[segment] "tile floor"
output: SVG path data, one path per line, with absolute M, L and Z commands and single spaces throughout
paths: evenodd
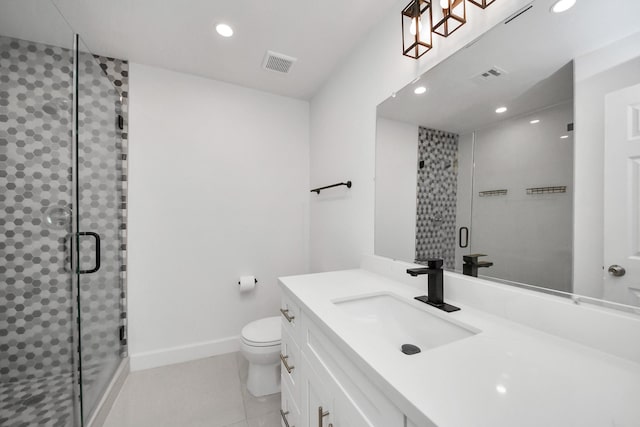
M 246 391 L 246 383 L 248 364 L 240 353 L 231 353 L 205 359 L 132 373 L 128 377 L 103 427 L 267 427 L 280 427 L 280 393 L 260 398 L 253 397 Z
M 74 413 L 73 398 L 73 372 L 59 371 L 36 376 L 35 378 L 28 378 L 5 381 L 4 377 L 0 382 L 0 426 L 13 427 L 48 426 L 63 427 L 73 424 Z

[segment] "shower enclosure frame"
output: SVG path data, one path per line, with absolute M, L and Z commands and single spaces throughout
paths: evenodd
M 81 168 L 80 153 L 81 140 L 80 123 L 80 100 L 81 96 L 80 77 L 80 51 L 82 42 L 79 34 L 74 32 L 73 49 L 73 87 L 71 145 L 71 162 L 72 170 L 71 199 L 74 207 L 71 224 L 71 275 L 73 306 L 73 317 L 76 323 L 73 328 L 74 349 L 73 354 L 74 420 L 76 426 L 91 427 L 98 421 L 103 420 L 124 379 L 122 375 L 128 371 L 128 358 L 122 354 L 116 369 L 93 408 L 87 408 L 83 359 L 82 276 L 97 272 L 100 266 L 100 240 L 97 233 L 90 231 L 81 231 L 81 181 L 80 172 Z M 87 271 L 81 268 L 81 258 L 82 250 L 80 236 L 89 234 L 96 236 L 96 252 L 95 269 Z M 122 338 L 127 336 L 126 327 L 123 324 L 120 339 L 120 350 L 122 350 Z M 126 281 L 123 281 L 118 293 L 126 292 Z M 126 307 L 120 306 L 120 318 L 126 311 Z M 95 62 L 95 56 L 87 48 L 87 52 Z M 102 73 L 104 78 L 108 80 L 106 73 Z
M 72 361 L 73 365 L 74 419 L 76 426 L 84 426 L 84 421 L 82 405 L 82 383 L 81 376 L 82 362 L 80 340 L 81 334 L 80 323 L 80 296 L 78 268 L 79 264 L 79 246 L 78 237 L 79 227 L 78 220 L 79 216 L 78 207 L 79 184 L 78 169 L 78 78 L 79 68 L 78 64 L 79 34 L 73 33 L 73 67 L 72 106 L 71 159 L 72 173 L 71 198 L 73 206 L 71 221 L 71 268 L 72 304 L 72 316 L 76 323 L 72 329 L 73 343 L 74 347 Z
M 92 142 L 82 141 L 80 119 L 81 81 L 81 59 L 80 54 L 83 44 L 80 34 L 74 32 L 72 126 L 71 162 L 72 170 L 71 200 L 74 205 L 71 228 L 72 243 L 71 247 L 72 275 L 73 315 L 76 322 L 73 332 L 75 349 L 73 353 L 74 389 L 74 411 L 76 426 L 92 427 L 96 422 L 100 425 L 114 400 L 128 370 L 128 358 L 123 348 L 127 335 L 126 324 L 118 327 L 120 357 L 115 369 L 105 385 L 97 382 L 98 398 L 91 402 L 87 396 L 86 369 L 83 365 L 83 326 L 91 323 L 83 319 L 83 300 L 82 275 L 96 273 L 100 268 L 100 239 L 97 230 L 82 231 L 83 207 L 81 203 L 81 171 L 83 167 L 81 163 L 81 145 L 89 146 Z M 95 268 L 83 271 L 81 263 L 82 248 L 80 238 L 83 234 L 96 236 Z M 107 80 L 110 89 L 120 96 L 120 103 L 122 103 L 122 95 L 112 84 L 106 72 L 99 67 L 101 77 Z M 114 279 L 119 280 L 121 284 L 118 288 L 118 295 L 126 294 L 126 282 L 117 275 Z M 120 300 L 119 320 L 126 316 L 126 309 Z M 113 119 L 117 117 L 118 124 L 122 125 L 124 120 L 116 109 Z M 97 59 L 90 50 L 84 45 L 87 54 L 97 65 Z M 124 264 L 118 264 L 119 269 Z M 122 259 L 125 266 L 126 259 Z

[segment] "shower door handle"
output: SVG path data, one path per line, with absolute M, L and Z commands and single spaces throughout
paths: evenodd
M 88 274 L 97 272 L 100 268 L 101 264 L 100 263 L 101 252 L 100 248 L 101 244 L 100 236 L 94 232 L 78 232 L 78 248 L 80 248 L 79 236 L 89 236 L 94 237 L 95 241 L 95 265 L 93 269 L 85 270 L 78 270 L 78 274 Z M 79 259 L 78 262 L 79 265 Z
M 462 248 L 467 248 L 469 244 L 469 231 L 468 227 L 460 227 L 459 232 L 459 247 Z M 465 233 L 464 241 L 465 243 L 463 245 L 462 241 L 463 243 L 463 230 Z

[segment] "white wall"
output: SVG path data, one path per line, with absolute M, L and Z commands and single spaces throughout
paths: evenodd
M 473 199 L 471 238 L 471 252 L 488 254 L 483 260 L 495 262 L 493 267 L 480 269 L 479 274 L 511 281 L 530 284 L 567 292 L 571 292 L 573 197 L 573 134 L 567 131 L 567 124 L 573 123 L 573 103 L 569 102 L 527 115 L 506 120 L 475 132 Z M 566 193 L 535 195 L 526 195 L 527 187 L 567 186 Z M 507 195 L 480 197 L 478 192 L 507 189 Z M 541 120 L 539 124 L 530 124 L 531 119 Z
M 417 61 L 401 56 L 400 10 L 408 3 L 404 0 L 398 2 L 385 18 L 366 35 L 342 66 L 334 72 L 333 76 L 313 98 L 311 104 L 310 140 L 311 144 L 311 186 L 319 186 L 349 179 L 353 180 L 353 188 L 347 192 L 338 192 L 312 198 L 310 207 L 311 271 L 322 271 L 357 267 L 363 254 L 372 254 L 374 250 L 374 195 L 376 106 L 394 92 L 468 43 L 529 2 L 529 0 L 504 0 L 493 4 L 485 10 L 469 5 L 467 11 L 468 23 L 446 40 L 436 36 L 434 49 Z
M 418 126 L 379 117 L 377 121 L 377 130 L 375 154 L 378 159 L 385 159 L 376 162 L 375 179 L 375 250 L 378 255 L 400 260 L 411 261 L 415 260 L 416 212 L 417 170 L 418 154 Z
M 129 294 L 129 339 L 132 369 L 141 369 L 236 350 L 241 328 L 251 320 L 278 314 L 280 293 L 277 284 L 277 276 L 306 273 L 308 269 L 309 136 L 308 103 L 206 79 L 131 63 L 130 80 Z M 238 276 L 254 274 L 260 281 L 253 293 L 239 294 L 237 284 Z
M 640 79 L 640 33 L 604 48 L 575 59 L 575 125 L 575 193 L 574 208 L 577 213 L 574 224 L 574 265 L 573 270 L 574 292 L 582 295 L 603 298 L 604 222 L 603 212 L 604 198 L 604 100 L 607 93 L 638 83 Z

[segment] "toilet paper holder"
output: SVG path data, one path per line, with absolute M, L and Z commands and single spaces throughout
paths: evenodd
M 259 283 L 258 282 L 257 278 L 254 278 L 254 279 L 255 284 Z M 238 281 L 238 285 L 242 284 L 240 283 L 242 282 Z

